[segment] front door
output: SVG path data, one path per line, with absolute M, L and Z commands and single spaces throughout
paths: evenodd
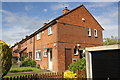
M 52 70 L 52 49 L 49 49 L 48 52 L 48 64 L 49 70 Z
M 65 70 L 67 70 L 69 65 L 72 63 L 72 52 L 71 48 L 65 48 Z

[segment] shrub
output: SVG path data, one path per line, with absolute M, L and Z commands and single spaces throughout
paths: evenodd
M 0 40 L 0 55 L 2 66 L 2 77 L 3 77 L 7 74 L 11 67 L 12 63 L 12 50 L 4 41 Z M 0 65 L 1 65 L 1 64 L 0 63 Z
M 19 57 L 21 58 L 18 60 L 23 61 L 26 59 L 26 56 L 21 56 L 23 57 Z
M 73 63 L 72 63 L 68 66 L 69 70 L 74 72 L 74 73 L 78 70 L 85 70 L 86 68 L 86 60 L 84 56 L 83 58 Z
M 20 66 L 21 67 L 36 67 L 36 62 L 33 60 L 27 59 L 21 63 Z
M 76 75 L 77 74 L 70 71 L 66 71 L 65 73 L 64 71 L 64 78 L 69 78 L 67 79 L 72 78 L 77 78 L 75 77 Z

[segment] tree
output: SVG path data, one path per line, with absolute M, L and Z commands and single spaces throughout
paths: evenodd
M 111 38 L 104 38 L 104 43 L 102 44 L 107 45 L 119 44 L 120 43 L 120 39 L 116 38 L 118 37 L 111 36 Z
M 2 77 L 3 77 L 7 74 L 11 67 L 12 63 L 12 50 L 4 41 L 0 40 L 0 54 L 2 67 Z

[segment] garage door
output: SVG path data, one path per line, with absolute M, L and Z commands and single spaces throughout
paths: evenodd
M 107 51 L 101 51 L 91 52 L 92 54 L 92 66 L 93 78 L 119 78 L 120 76 L 120 54 L 118 50 L 111 50 Z

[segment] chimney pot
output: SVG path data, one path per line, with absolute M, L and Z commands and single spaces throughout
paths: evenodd
M 64 14 L 70 11 L 66 6 L 65 9 L 61 12 Z
M 44 26 L 48 24 L 46 23 L 44 23 Z

